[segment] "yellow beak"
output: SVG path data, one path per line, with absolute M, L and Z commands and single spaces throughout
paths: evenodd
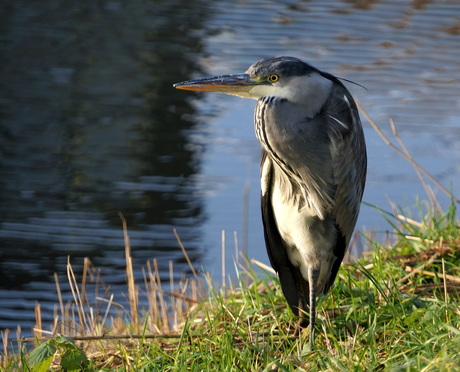
M 191 80 L 172 85 L 177 89 L 199 91 L 219 92 L 244 97 L 251 97 L 250 91 L 254 86 L 261 85 L 259 81 L 252 80 L 248 74 L 234 74 L 230 75 L 227 75 Z

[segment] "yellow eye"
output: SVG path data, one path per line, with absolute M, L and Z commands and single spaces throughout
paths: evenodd
M 276 74 L 271 74 L 273 75 L 269 75 L 268 80 L 272 83 L 274 83 L 278 81 L 279 80 L 279 76 Z

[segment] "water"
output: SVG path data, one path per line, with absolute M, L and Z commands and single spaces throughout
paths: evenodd
M 239 249 L 247 249 L 248 255 L 268 264 L 261 232 L 258 171 L 259 145 L 252 131 L 253 101 L 217 94 L 198 94 L 173 90 L 173 83 L 197 77 L 243 71 L 259 58 L 280 55 L 295 55 L 324 70 L 366 86 L 367 90 L 348 84 L 351 91 L 392 140 L 387 120 L 392 118 L 413 157 L 439 181 L 460 195 L 460 96 L 460 5 L 455 1 L 433 2 L 313 1 L 202 2 L 168 1 L 112 1 L 85 4 L 49 0 L 33 4 L 20 1 L 0 5 L 0 196 L 0 328 L 15 328 L 18 323 L 27 331 L 33 326 L 35 301 L 41 302 L 45 325 L 51 321 L 53 304 L 57 303 L 53 275 L 56 271 L 66 291 L 65 267 L 68 255 L 78 274 L 85 256 L 90 258 L 121 303 L 125 292 L 123 236 L 119 211 L 127 219 L 137 277 L 141 284 L 141 268 L 147 261 L 157 257 L 162 275 L 167 279 L 169 260 L 173 261 L 177 279 L 188 270 L 171 229 L 176 228 L 195 265 L 220 276 L 221 230 L 226 230 L 228 269 L 234 257 L 233 231 L 237 232 Z M 369 125 L 364 122 L 368 146 L 369 166 L 365 201 L 390 210 L 388 199 L 399 205 L 414 205 L 416 195 L 424 196 L 424 190 L 411 166 L 384 144 Z M 363 205 L 357 229 L 383 231 L 390 228 L 376 210 Z M 449 198 L 439 195 L 444 206 Z

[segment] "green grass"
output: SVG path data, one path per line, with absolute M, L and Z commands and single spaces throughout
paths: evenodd
M 257 273 L 249 263 L 238 270 L 236 282 L 230 288 L 218 290 L 208 283 L 209 294 L 203 301 L 186 301 L 190 294 L 183 285 L 169 307 L 170 323 L 166 322 L 160 306 L 168 306 L 161 298 L 143 313 L 133 314 L 128 310 L 115 319 L 102 325 L 95 320 L 86 319 L 86 333 L 82 332 L 84 327 L 75 324 L 67 329 L 80 329 L 80 333 L 68 334 L 85 353 L 90 363 L 80 370 L 98 371 L 342 371 L 460 371 L 460 237 L 455 205 L 453 201 L 448 211 L 440 214 L 424 210 L 420 221 L 400 216 L 390 220 L 396 233 L 395 241 L 388 247 L 374 241 L 367 241 L 372 249 L 356 262 L 342 265 L 337 279 L 330 293 L 319 300 L 315 351 L 308 351 L 308 329 L 297 337 L 294 333 L 296 321 L 287 307 L 277 278 L 270 273 Z M 29 370 L 31 361 L 30 353 L 25 351 L 18 355 L 4 356 L 0 368 L 6 371 Z M 161 293 L 154 270 L 149 270 L 147 285 L 158 285 L 149 293 Z M 65 342 L 51 341 L 65 351 L 69 349 L 64 338 L 54 338 Z M 177 325 L 171 326 L 171 314 L 176 309 Z M 55 358 L 54 368 L 59 369 L 63 356 Z M 101 335 L 90 341 L 84 335 Z M 129 335 L 118 340 L 114 335 Z M 195 284 L 193 293 L 202 285 Z

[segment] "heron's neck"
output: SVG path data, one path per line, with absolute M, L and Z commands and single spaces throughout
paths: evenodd
M 309 76 L 293 79 L 286 90 L 283 98 L 285 98 L 290 102 L 298 107 L 304 113 L 307 118 L 312 118 L 319 113 L 326 102 L 331 92 L 333 82 L 317 73 L 314 73 Z

